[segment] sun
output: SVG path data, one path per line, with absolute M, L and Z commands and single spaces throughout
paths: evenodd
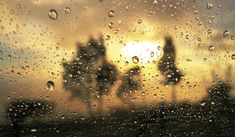
M 142 42 L 129 42 L 122 48 L 122 52 L 125 58 L 125 60 L 131 61 L 135 64 L 139 63 L 144 64 L 151 62 L 155 60 L 156 60 L 156 58 L 160 56 L 161 52 L 161 45 L 160 43 Z

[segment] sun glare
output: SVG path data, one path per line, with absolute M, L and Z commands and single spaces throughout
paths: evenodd
M 160 56 L 161 51 L 161 47 L 160 43 L 142 42 L 129 42 L 123 47 L 122 52 L 126 60 L 130 61 L 131 60 L 136 59 L 134 60 L 138 59 L 138 63 L 146 64 L 147 63 L 156 60 L 156 58 Z M 135 61 L 134 63 L 136 63 Z

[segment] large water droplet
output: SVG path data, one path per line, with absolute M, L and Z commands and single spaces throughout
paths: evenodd
M 57 20 L 58 16 L 58 14 L 56 10 L 55 9 L 51 9 L 48 14 L 49 18 L 53 20 Z
M 225 37 L 229 36 L 229 31 L 225 30 L 223 33 L 224 38 Z
M 32 129 L 29 131 L 33 132 L 37 132 L 37 129 Z
M 85 119 L 85 117 L 81 117 L 81 120 L 84 121 Z
M 108 26 L 111 30 L 113 27 L 113 22 L 109 22 Z
M 21 76 L 21 73 L 19 72 L 16 74 L 19 76 Z
M 132 62 L 135 64 L 139 63 L 139 58 L 137 56 L 133 56 L 135 57 L 132 57 Z
M 10 9 L 9 12 L 10 14 L 14 14 L 15 11 L 12 9 Z
M 53 81 L 49 81 L 47 83 L 46 82 L 47 90 L 52 91 L 54 90 L 55 85 Z
M 108 16 L 112 18 L 113 17 L 115 16 L 115 12 L 112 10 L 110 10 L 108 14 Z
M 18 3 L 16 6 L 17 9 L 20 9 L 21 7 L 20 3 L 19 5 Z
M 119 31 L 119 29 L 116 29 L 114 32 L 114 34 L 117 34 Z
M 65 7 L 64 10 L 66 14 L 67 12 L 67 14 L 71 12 L 71 9 L 69 7 Z
M 210 51 L 212 51 L 216 48 L 212 45 L 210 45 L 209 48 Z
M 125 65 L 128 65 L 130 63 L 127 61 L 125 61 Z
M 234 36 L 231 36 L 231 40 L 234 40 Z
M 198 47 L 202 47 L 202 44 L 200 43 L 198 43 Z
M 200 42 L 202 41 L 201 38 L 196 39 Z
M 213 33 L 212 32 L 212 29 L 208 29 L 207 32 L 209 34 Z
M 213 4 L 211 3 L 207 3 L 207 9 L 209 10 L 213 8 Z
M 138 19 L 138 24 L 141 24 L 142 22 L 142 20 L 140 19 Z
M 10 59 L 13 57 L 10 55 L 7 56 L 9 60 Z
M 150 53 L 151 58 L 155 57 L 154 56 L 154 52 L 152 50 Z
M 235 60 L 235 54 L 232 54 L 231 58 L 233 59 L 231 60 Z
M 106 35 L 105 39 L 108 40 L 110 40 L 110 35 Z
M 187 39 L 189 39 L 189 35 L 188 34 L 184 37 Z

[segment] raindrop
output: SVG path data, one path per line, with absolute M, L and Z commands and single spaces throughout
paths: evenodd
M 158 45 L 157 50 L 161 50 L 161 46 L 159 46 Z
M 122 23 L 121 19 L 120 21 L 119 19 L 118 24 L 121 25 Z
M 84 121 L 85 119 L 85 117 L 81 117 L 81 120 Z
M 213 33 L 212 32 L 212 29 L 208 29 L 207 32 L 209 34 Z
M 53 81 L 49 81 L 47 83 L 46 82 L 47 90 L 52 91 L 54 90 L 55 85 Z
M 0 55 L 4 54 L 2 53 L 4 52 L 0 51 Z
M 212 51 L 216 48 L 212 45 L 210 45 L 209 48 L 210 51 Z
M 195 9 L 194 14 L 197 14 L 198 12 L 198 10 L 196 10 Z
M 32 129 L 29 131 L 33 132 L 37 132 L 37 129 Z
M 152 51 L 151 50 L 150 55 L 153 59 L 154 55 L 154 52 Z
M 201 38 L 196 39 L 200 42 L 202 41 Z
M 153 3 L 153 4 L 157 4 L 158 3 L 157 0 L 154 0 Z
M 189 39 L 189 35 L 188 34 L 184 37 L 187 39 Z
M 235 54 L 232 54 L 231 58 L 233 59 L 231 60 L 235 60 Z
M 110 35 L 106 35 L 105 39 L 108 40 L 110 40 Z
M 231 40 L 234 40 L 234 36 L 231 36 Z
M 12 14 L 14 14 L 14 10 L 12 9 L 10 9 L 9 13 Z
M 139 63 L 139 58 L 137 56 L 133 56 L 135 57 L 132 57 L 132 62 L 135 64 Z
M 186 59 L 187 62 L 191 62 L 193 60 L 190 59 Z
M 6 56 L 9 58 L 7 59 L 11 59 L 12 56 L 10 55 Z
M 53 20 L 57 20 L 58 16 L 58 14 L 56 10 L 55 9 L 51 9 L 48 14 L 49 18 Z
M 114 32 L 114 34 L 117 34 L 119 31 L 117 28 Z
M 226 30 L 223 32 L 223 36 L 226 37 L 229 35 L 229 31 Z
M 113 16 L 114 18 L 115 12 L 112 10 L 110 10 L 108 14 L 108 16 L 112 18 Z
M 211 3 L 207 3 L 207 9 L 209 10 L 213 8 L 213 4 Z
M 202 21 L 200 21 L 199 20 L 198 25 L 202 25 Z
M 157 96 L 157 94 L 154 94 L 153 97 L 156 98 Z
M 130 63 L 127 61 L 125 61 L 125 65 L 128 65 Z
M 20 9 L 21 7 L 20 3 L 19 5 L 18 3 L 16 6 L 17 9 Z
M 140 19 L 138 19 L 138 24 L 141 24 L 142 22 L 142 20 Z
M 108 26 L 111 30 L 113 27 L 113 22 L 109 22 Z
M 69 7 L 65 7 L 64 10 L 66 14 L 67 12 L 67 14 L 71 12 L 71 9 Z
M 199 42 L 198 47 L 202 47 L 202 44 L 200 43 Z
M 21 73 L 19 72 L 16 74 L 19 76 L 21 76 Z

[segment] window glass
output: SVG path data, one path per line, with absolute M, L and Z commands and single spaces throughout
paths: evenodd
M 45 136 L 82 137 L 124 136 L 133 137 L 141 136 L 145 137 L 156 136 L 235 136 L 235 116 L 235 76 L 235 39 L 235 0 L 229 0 L 93 0 L 0 0 L 0 136 L 7 137 L 36 136 L 41 137 Z

